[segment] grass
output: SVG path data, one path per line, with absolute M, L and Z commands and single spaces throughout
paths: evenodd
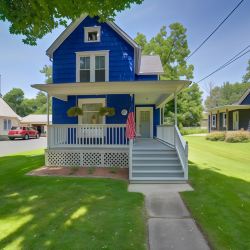
M 92 179 L 25 176 L 26 173 L 44 164 L 44 156 L 41 150 L 10 156 L 0 157 L 0 249 L 78 249 L 146 249 L 146 233 L 144 221 L 144 212 L 143 195 L 136 193 L 127 193 L 127 183 L 123 181 L 103 179 Z
M 207 236 L 213 248 L 222 250 L 225 249 L 250 249 L 250 237 L 249 239 L 250 226 L 250 143 L 243 143 L 231 144 L 224 142 L 218 142 L 208 141 L 203 137 L 194 137 L 190 136 L 185 138 L 189 143 L 190 175 L 189 173 L 191 183 L 195 190 L 194 192 L 181 193 L 183 198 L 192 213 L 194 217 L 201 226 L 204 232 Z
M 182 127 L 184 128 L 180 129 L 181 134 L 184 135 L 200 134 L 204 134 L 208 133 L 208 129 L 197 127 Z

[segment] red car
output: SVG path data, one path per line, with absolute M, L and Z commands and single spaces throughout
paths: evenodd
M 35 128 L 29 127 L 12 127 L 10 131 L 8 133 L 8 137 L 10 140 L 14 140 L 16 138 L 21 138 L 27 140 L 30 138 L 39 138 L 39 133 Z

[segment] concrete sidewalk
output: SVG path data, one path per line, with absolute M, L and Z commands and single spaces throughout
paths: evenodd
M 192 191 L 192 188 L 187 184 L 130 184 L 128 190 L 131 192 L 140 192 L 144 194 L 146 199 L 146 207 L 148 218 L 149 246 L 150 250 L 206 250 L 210 249 L 206 241 L 188 212 L 178 192 L 187 191 Z

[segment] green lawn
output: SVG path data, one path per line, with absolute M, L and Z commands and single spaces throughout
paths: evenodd
M 144 207 L 143 196 L 139 194 L 127 192 L 127 184 L 125 181 L 98 179 L 69 178 L 25 176 L 25 173 L 44 164 L 44 157 L 42 151 L 34 151 L 28 153 L 12 156 L 0 157 L 0 249 L 72 249 L 146 249 L 146 232 L 144 220 Z
M 189 136 L 185 138 L 189 141 L 189 158 L 190 162 L 189 167 L 190 171 L 189 176 L 191 183 L 195 190 L 194 192 L 190 192 L 182 193 L 182 196 L 193 215 L 202 228 L 204 232 L 207 236 L 213 248 L 221 250 L 226 249 L 240 249 L 245 250 L 250 249 L 250 157 L 250 143 L 236 143 L 214 142 L 208 141 L 203 137 Z

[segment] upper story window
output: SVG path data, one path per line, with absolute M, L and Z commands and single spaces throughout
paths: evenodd
M 84 42 L 100 42 L 100 26 L 95 26 L 97 27 L 84 27 Z
M 76 81 L 79 82 L 102 82 L 109 81 L 109 51 L 92 51 L 87 52 L 77 52 L 76 55 Z

